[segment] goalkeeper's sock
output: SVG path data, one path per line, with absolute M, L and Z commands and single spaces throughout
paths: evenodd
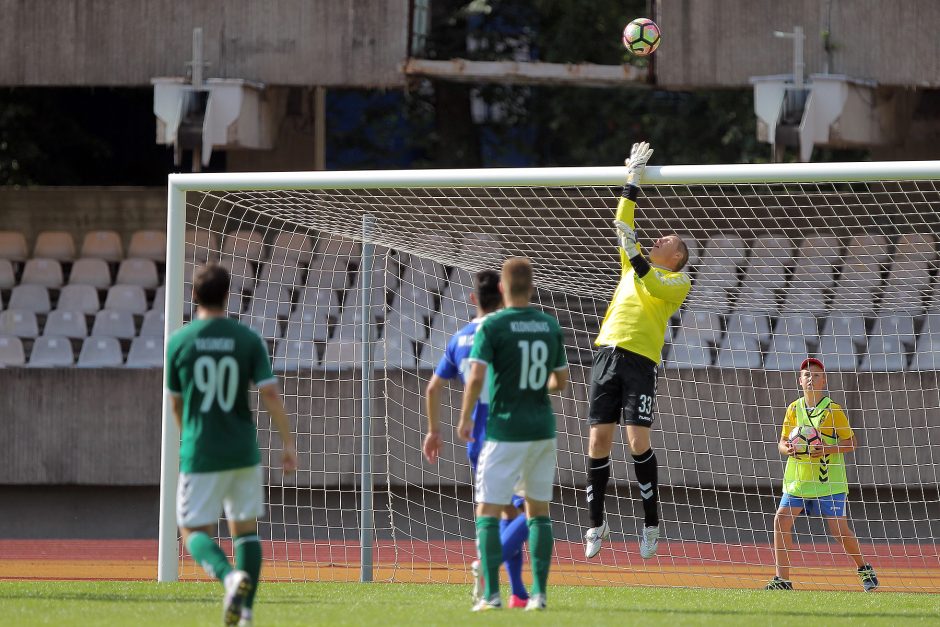
M 227 574 L 233 570 L 225 554 L 217 543 L 206 533 L 202 531 L 194 531 L 189 534 L 187 541 L 187 549 L 194 560 L 199 563 L 208 575 L 217 579 L 222 582 Z
M 245 607 L 252 608 L 254 599 L 260 580 L 260 573 L 262 565 L 262 549 L 260 539 L 256 532 L 237 536 L 233 541 L 235 556 L 236 569 L 245 571 L 251 577 L 252 587 L 245 600 Z
M 532 595 L 546 595 L 548 578 L 554 542 L 551 518 L 545 516 L 538 516 L 528 520 L 529 534 L 530 557 L 533 573 L 533 580 Z
M 499 530 L 499 518 L 479 515 L 476 520 L 477 547 L 481 565 L 481 570 L 484 580 L 483 599 L 491 599 L 499 594 L 499 568 L 502 561 L 502 549 Z
M 644 511 L 645 527 L 657 527 L 659 523 L 658 504 L 658 468 L 656 456 L 652 449 L 638 455 L 633 455 L 634 465 Z
M 591 523 L 591 527 L 598 527 L 602 525 L 604 520 L 605 495 L 610 476 L 610 456 L 602 458 L 589 458 L 587 497 Z
M 522 578 L 523 555 L 522 546 L 528 538 L 527 516 L 519 514 L 512 520 L 500 519 L 500 537 L 503 553 L 503 558 L 510 583 L 511 593 L 522 599 L 528 599 L 528 594 Z

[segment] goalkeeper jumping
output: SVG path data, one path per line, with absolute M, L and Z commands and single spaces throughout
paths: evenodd
M 646 259 L 637 243 L 634 214 L 640 181 L 646 164 L 653 152 L 648 143 L 635 143 L 626 162 L 627 176 L 614 221 L 619 241 L 622 266 L 620 281 L 611 300 L 595 343 L 598 347 L 592 367 L 589 422 L 590 426 L 587 499 L 590 513 L 590 527 L 585 536 L 585 557 L 593 558 L 611 531 L 605 519 L 604 497 L 610 476 L 610 454 L 616 425 L 623 422 L 632 456 L 644 512 L 644 525 L 640 545 L 641 556 L 646 560 L 656 553 L 659 536 L 657 460 L 650 443 L 656 388 L 657 366 L 660 361 L 668 321 L 683 303 L 690 289 L 690 278 L 682 271 L 688 260 L 688 247 L 678 235 L 672 234 L 656 239 Z

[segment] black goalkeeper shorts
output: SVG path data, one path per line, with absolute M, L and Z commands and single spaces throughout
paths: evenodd
M 618 423 L 648 427 L 652 427 L 656 391 L 657 373 L 657 365 L 651 360 L 645 357 L 617 347 L 605 346 L 598 349 L 595 354 L 592 368 L 589 417 L 589 424 L 603 424 Z

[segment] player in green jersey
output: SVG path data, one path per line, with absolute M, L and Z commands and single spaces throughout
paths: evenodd
M 264 511 L 260 454 L 248 396 L 252 381 L 283 442 L 282 468 L 287 474 L 296 470 L 295 444 L 269 359 L 266 344 L 255 331 L 225 316 L 230 280 L 226 268 L 210 263 L 197 272 L 193 281 L 193 301 L 199 306 L 196 319 L 174 333 L 168 340 L 165 373 L 175 421 L 180 431 L 180 473 L 177 500 L 177 520 L 185 547 L 206 572 L 224 584 L 223 622 L 227 625 L 251 626 L 253 601 L 263 561 L 257 521 Z M 224 508 L 235 551 L 235 569 L 211 535 Z
M 523 494 L 528 518 L 530 555 L 534 582 L 525 610 L 541 610 L 546 608 L 546 587 L 553 546 L 552 526 L 549 511 L 556 465 L 556 424 L 549 393 L 562 390 L 568 382 L 568 369 L 562 331 L 555 318 L 529 305 L 534 290 L 531 264 L 527 258 L 515 257 L 505 261 L 502 268 L 500 288 L 506 308 L 484 317 L 475 334 L 463 399 L 461 417 L 457 427 L 458 436 L 469 443 L 472 439 L 474 410 L 489 372 L 490 407 L 486 423 L 485 443 L 478 462 L 475 486 L 477 547 L 484 580 L 484 593 L 472 610 L 479 611 L 500 608 L 498 571 L 503 558 L 499 525 L 500 512 L 511 503 L 514 494 Z
M 621 275 L 595 342 L 598 347 L 592 368 L 590 393 L 587 498 L 591 524 L 585 535 L 585 557 L 590 558 L 596 556 L 610 531 L 605 515 L 605 495 L 610 476 L 610 454 L 617 425 L 623 423 L 634 466 L 644 513 L 644 524 L 639 547 L 641 557 L 647 559 L 656 554 L 659 536 L 658 485 L 658 463 L 649 438 L 654 420 L 657 372 L 669 319 L 679 308 L 689 293 L 691 283 L 688 274 L 682 271 L 688 259 L 688 247 L 677 234 L 666 235 L 655 241 L 647 260 L 637 242 L 634 215 L 640 180 L 646 164 L 653 151 L 646 142 L 633 145 L 627 164 L 627 177 L 614 220 L 620 245 Z
M 766 586 L 767 590 L 792 590 L 789 553 L 793 551 L 792 530 L 796 517 L 803 513 L 823 516 L 833 537 L 837 538 L 857 566 L 857 573 L 866 592 L 878 588 L 878 579 L 871 565 L 864 560 L 859 543 L 846 518 L 848 485 L 844 456 L 857 448 L 857 439 L 842 408 L 826 395 L 827 383 L 823 363 L 817 358 L 807 358 L 801 364 L 798 381 L 803 391 L 803 396 L 790 404 L 787 409 L 778 446 L 780 453 L 787 456 L 782 498 L 774 519 L 774 547 L 776 574 Z M 797 427 L 813 427 L 820 436 L 822 443 L 811 447 L 808 452 L 799 451 L 790 440 L 790 434 Z

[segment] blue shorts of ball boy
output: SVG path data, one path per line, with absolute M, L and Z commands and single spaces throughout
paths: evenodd
M 806 515 L 820 515 L 824 517 L 842 517 L 846 516 L 846 510 L 847 494 L 843 493 L 824 496 L 816 498 L 803 498 L 784 493 L 780 502 L 780 508 L 801 508 Z

